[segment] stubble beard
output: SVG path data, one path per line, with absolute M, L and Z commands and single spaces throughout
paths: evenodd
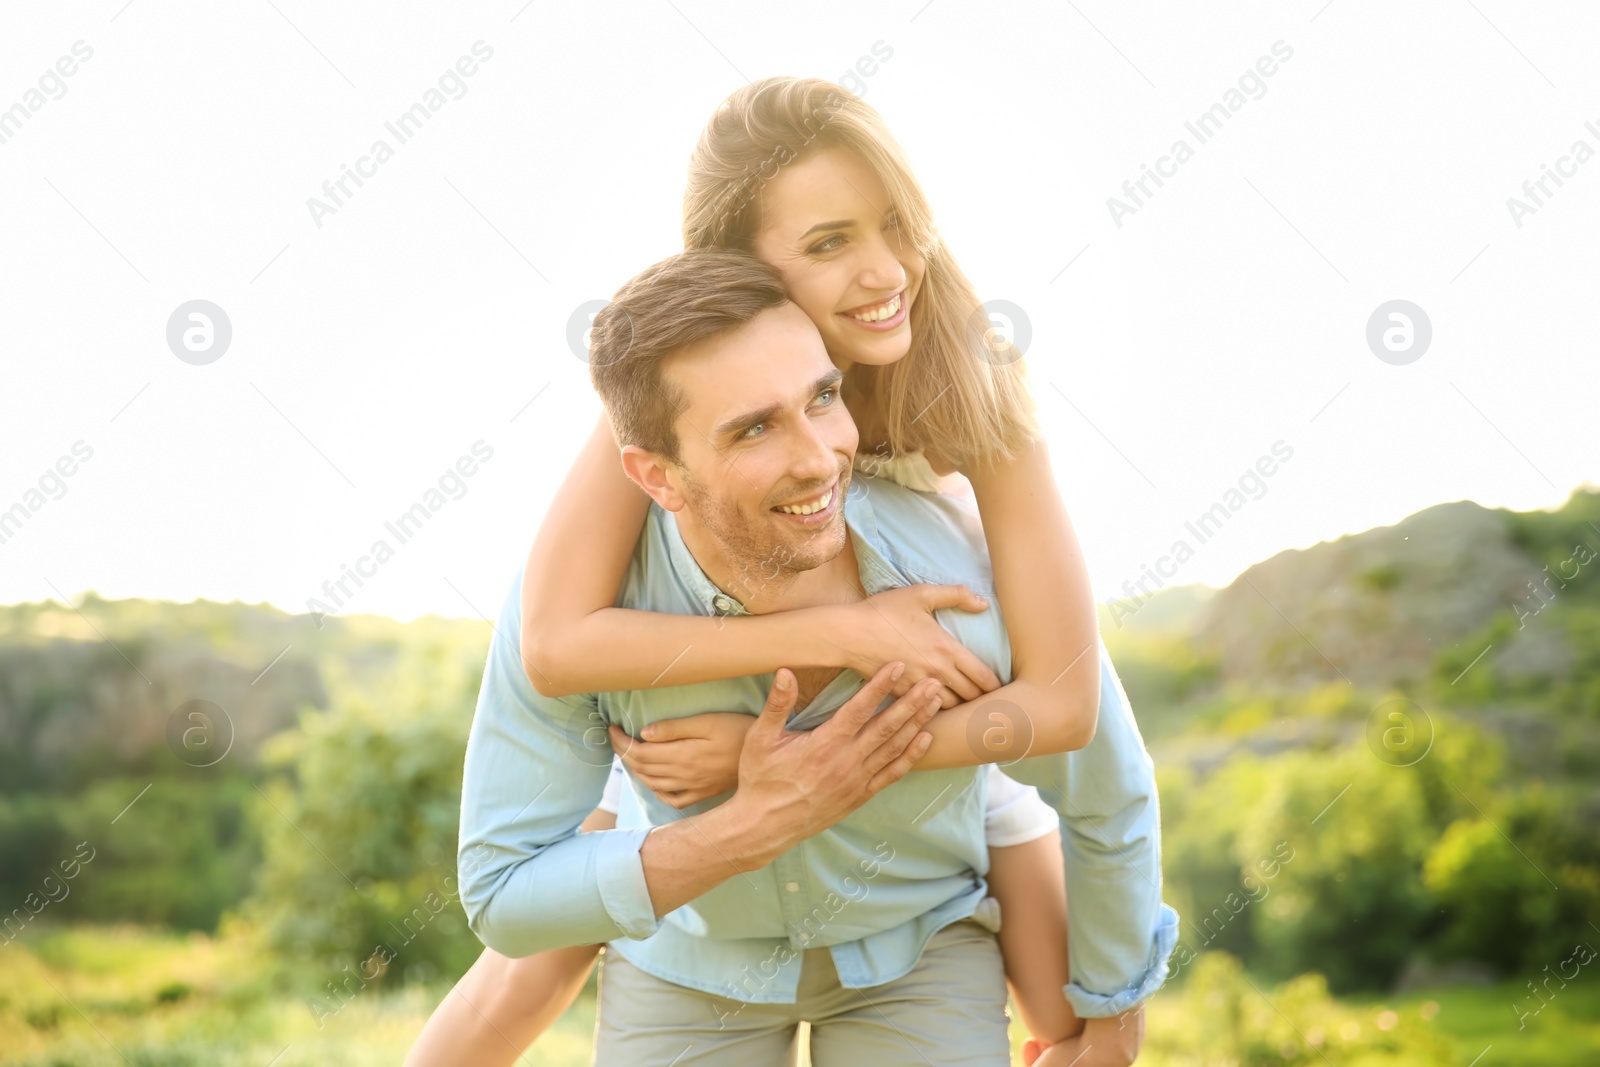
M 683 470 L 683 488 L 691 513 L 717 544 L 733 574 L 734 588 L 726 591 L 745 603 L 758 596 L 769 598 L 780 595 L 800 575 L 833 560 L 843 549 L 847 533 L 843 519 L 843 504 L 849 488 L 851 469 L 846 465 L 838 476 L 839 510 L 823 529 L 804 531 L 796 527 L 797 536 L 782 537 L 763 519 L 753 520 L 735 504 L 717 497 L 708 487 L 696 480 L 687 469 Z

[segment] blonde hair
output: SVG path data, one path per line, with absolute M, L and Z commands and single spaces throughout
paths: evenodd
M 902 233 L 926 259 L 925 277 L 909 315 L 912 340 L 907 356 L 890 365 L 852 367 L 852 378 L 875 403 L 893 453 L 925 449 L 958 466 L 1010 458 L 1040 433 L 1020 354 L 1011 348 L 993 349 L 987 340 L 990 323 L 974 289 L 937 234 L 926 199 L 902 151 L 875 110 L 839 86 L 817 78 L 774 77 L 752 83 L 730 95 L 713 114 L 691 157 L 684 206 L 684 248 L 722 247 L 750 251 L 760 224 L 761 189 L 784 165 L 822 147 L 841 147 L 855 154 L 879 175 L 899 216 Z

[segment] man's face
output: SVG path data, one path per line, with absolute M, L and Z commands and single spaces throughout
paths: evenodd
M 685 498 L 686 519 L 709 535 L 727 573 L 745 576 L 744 598 L 757 591 L 748 584 L 811 569 L 835 558 L 845 545 L 843 507 L 859 435 L 839 393 L 841 374 L 830 361 L 815 325 L 797 306 L 788 303 L 761 313 L 744 326 L 666 360 L 661 371 L 688 402 L 675 421 L 681 460 L 668 473 Z

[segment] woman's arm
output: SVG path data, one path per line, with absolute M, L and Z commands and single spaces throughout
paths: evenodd
M 916 769 L 942 769 L 1080 749 L 1093 738 L 1099 708 L 1100 672 L 1098 621 L 1084 559 L 1053 478 L 1045 442 L 1037 439 L 1014 459 L 963 472 L 973 488 L 990 553 L 996 592 L 1005 618 L 1012 651 L 1012 682 L 936 716 L 927 729 L 935 738 Z
M 545 696 L 678 685 L 771 672 L 780 667 L 850 667 L 872 675 L 883 663 L 898 659 L 907 664 L 895 690 L 898 696 L 930 673 L 945 682 L 944 703 L 949 707 L 998 683 L 985 666 L 953 642 L 944 642 L 930 612 L 945 606 L 984 611 L 984 602 L 959 587 L 929 586 L 880 606 L 836 605 L 748 616 L 714 617 L 660 613 L 614 607 L 649 507 L 649 499 L 624 473 L 609 421 L 604 414 L 551 502 L 530 552 L 523 580 L 521 650 L 525 671 L 537 692 Z M 886 607 L 899 621 L 882 623 Z M 857 636 L 862 630 L 872 630 L 873 642 Z
M 1006 620 L 1012 652 L 1013 681 L 996 689 L 992 675 L 965 703 L 945 707 L 925 728 L 934 739 L 914 770 L 937 770 L 999 762 L 1081 749 L 1094 737 L 1101 693 L 1098 621 L 1082 553 L 1055 485 L 1044 443 L 1039 441 L 1015 459 L 968 475 L 982 517 L 997 591 Z M 619 754 L 640 779 L 670 805 L 684 806 L 731 789 L 737 784 L 737 755 L 749 716 L 712 714 L 690 716 L 656 724 L 641 739 L 613 736 Z M 876 595 L 885 606 L 928 585 Z M 951 634 L 940 629 L 937 636 L 916 641 L 954 642 Z M 905 623 L 882 627 L 904 631 Z M 802 616 L 803 610 L 776 614 Z

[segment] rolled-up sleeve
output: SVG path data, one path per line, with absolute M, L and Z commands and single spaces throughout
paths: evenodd
M 562 698 L 543 698 L 529 683 L 520 660 L 520 577 L 512 586 L 494 630 L 466 752 L 459 837 L 458 874 L 462 902 L 470 926 L 484 944 L 509 957 L 520 957 L 550 949 L 652 935 L 658 926 L 639 852 L 649 828 L 578 833 L 578 826 L 600 801 L 611 767 L 604 723 L 593 694 Z
M 1160 819 L 1153 764 L 1145 748 L 1124 689 L 1102 641 L 1100 648 L 1102 679 L 1097 731 L 1089 745 L 1074 752 L 1028 758 L 1002 768 L 1012 778 L 1035 786 L 1060 817 L 1069 925 L 1070 983 L 1062 990 L 1076 1012 L 1083 1017 L 1108 1017 L 1127 1010 L 1153 994 L 1165 980 L 1178 932 L 1178 914 L 1161 900 Z

